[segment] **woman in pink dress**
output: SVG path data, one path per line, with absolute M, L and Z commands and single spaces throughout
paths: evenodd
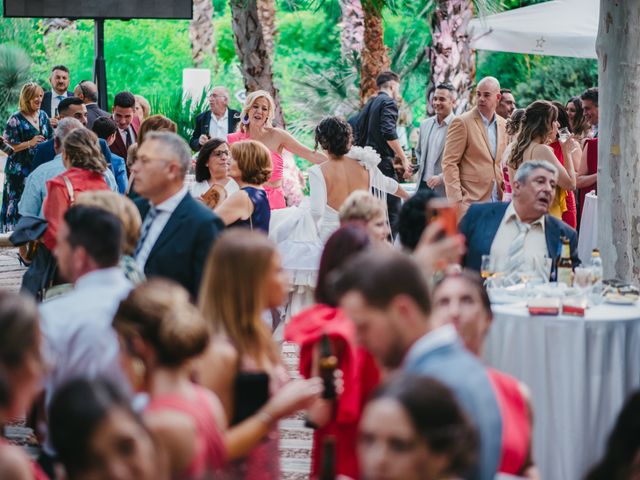
M 247 96 L 242 112 L 238 131 L 228 135 L 227 140 L 230 145 L 238 141 L 250 139 L 261 142 L 270 150 L 273 164 L 273 174 L 264 186 L 271 209 L 280 209 L 286 207 L 283 187 L 283 175 L 284 165 L 282 154 L 284 149 L 309 161 L 316 164 L 324 162 L 328 159 L 323 153 L 312 150 L 298 142 L 293 136 L 284 130 L 273 126 L 273 121 L 275 106 L 273 99 L 269 93 L 263 90 L 257 90 Z

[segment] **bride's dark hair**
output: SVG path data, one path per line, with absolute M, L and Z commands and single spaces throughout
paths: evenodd
M 315 149 L 319 145 L 331 154 L 337 156 L 345 155 L 350 149 L 352 142 L 352 128 L 346 121 L 338 117 L 325 117 L 317 126 L 315 130 Z

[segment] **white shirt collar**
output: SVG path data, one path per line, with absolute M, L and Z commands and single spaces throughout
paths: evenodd
M 483 122 L 486 126 L 490 126 L 496 122 L 497 122 L 497 115 L 494 111 L 494 114 L 492 120 L 493 121 L 489 121 L 478 109 L 478 112 L 480 115 Z
M 509 204 L 505 213 L 505 223 L 509 222 L 515 218 L 519 221 L 522 222 L 520 218 L 515 209 L 513 201 L 509 203 Z M 543 215 L 537 219 L 529 224 L 532 226 L 539 225 L 542 229 L 543 233 L 544 231 L 545 224 L 544 220 L 545 216 Z
M 411 347 L 407 353 L 404 360 L 405 364 L 410 363 L 415 359 L 420 357 L 442 346 L 448 345 L 453 343 L 457 340 L 458 336 L 456 329 L 452 324 L 445 324 L 430 331 L 415 342 Z
M 453 111 L 442 121 L 444 122 L 440 123 L 439 124 L 437 116 L 435 117 L 436 125 L 440 127 L 444 126 L 442 125 L 446 125 L 448 126 L 454 117 L 454 115 Z
M 221 122 L 225 120 L 228 120 L 228 112 L 229 112 L 228 108 L 227 108 L 224 113 L 222 117 L 223 118 L 218 119 L 218 118 L 213 111 L 211 113 L 212 119 L 217 120 L 215 121 Z
M 183 199 L 188 192 L 188 187 L 184 184 L 183 187 L 175 194 L 159 204 L 155 206 L 156 210 L 168 212 L 172 213 Z
M 117 266 L 95 270 L 85 274 L 76 280 L 74 289 L 79 290 L 94 287 L 92 286 L 113 284 L 124 277 L 124 272 Z

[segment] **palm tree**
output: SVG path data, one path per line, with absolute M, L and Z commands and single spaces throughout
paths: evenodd
M 341 14 L 341 19 L 340 23 L 341 31 L 341 54 L 342 58 L 347 58 L 353 55 L 360 55 L 364 44 L 364 14 L 361 2 L 360 0 L 340 0 Z
M 213 57 L 216 55 L 216 47 L 214 34 L 213 15 L 213 5 L 212 0 L 194 0 L 193 5 L 193 18 L 190 23 L 189 28 L 189 33 L 192 51 L 192 59 L 194 67 L 200 67 L 208 56 Z
M 240 61 L 242 73 L 246 90 L 250 92 L 260 89 L 268 91 L 272 96 L 275 102 L 274 123 L 281 127 L 285 126 L 283 114 L 281 109 L 278 90 L 274 85 L 273 76 L 272 59 L 263 32 L 263 27 L 258 10 L 257 0 L 230 0 L 232 15 L 232 24 L 234 35 L 236 52 Z
M 258 0 L 257 7 L 258 5 L 258 12 L 262 26 L 263 34 L 268 53 L 273 60 L 275 44 L 275 37 L 277 33 L 275 22 L 276 11 L 275 0 Z
M 13 113 L 18 103 L 20 89 L 29 79 L 31 72 L 32 61 L 24 49 L 15 45 L 9 44 L 0 44 L 0 118 L 3 123 Z
M 364 15 L 364 47 L 361 54 L 361 70 L 360 93 L 361 104 L 364 104 L 368 98 L 374 94 L 377 90 L 375 82 L 376 77 L 383 71 L 388 70 L 390 66 L 390 59 L 388 53 L 387 48 L 384 44 L 384 33 L 383 22 L 381 12 L 385 4 L 385 0 L 365 0 L 362 4 Z

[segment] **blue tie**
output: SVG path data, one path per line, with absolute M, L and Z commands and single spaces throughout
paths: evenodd
M 56 98 L 60 101 L 64 100 L 65 96 L 61 95 L 57 96 Z
M 152 206 L 149 210 L 144 220 L 143 224 L 141 228 L 141 234 L 135 250 L 134 256 L 137 258 L 149 233 L 152 224 L 158 213 L 158 210 Z

